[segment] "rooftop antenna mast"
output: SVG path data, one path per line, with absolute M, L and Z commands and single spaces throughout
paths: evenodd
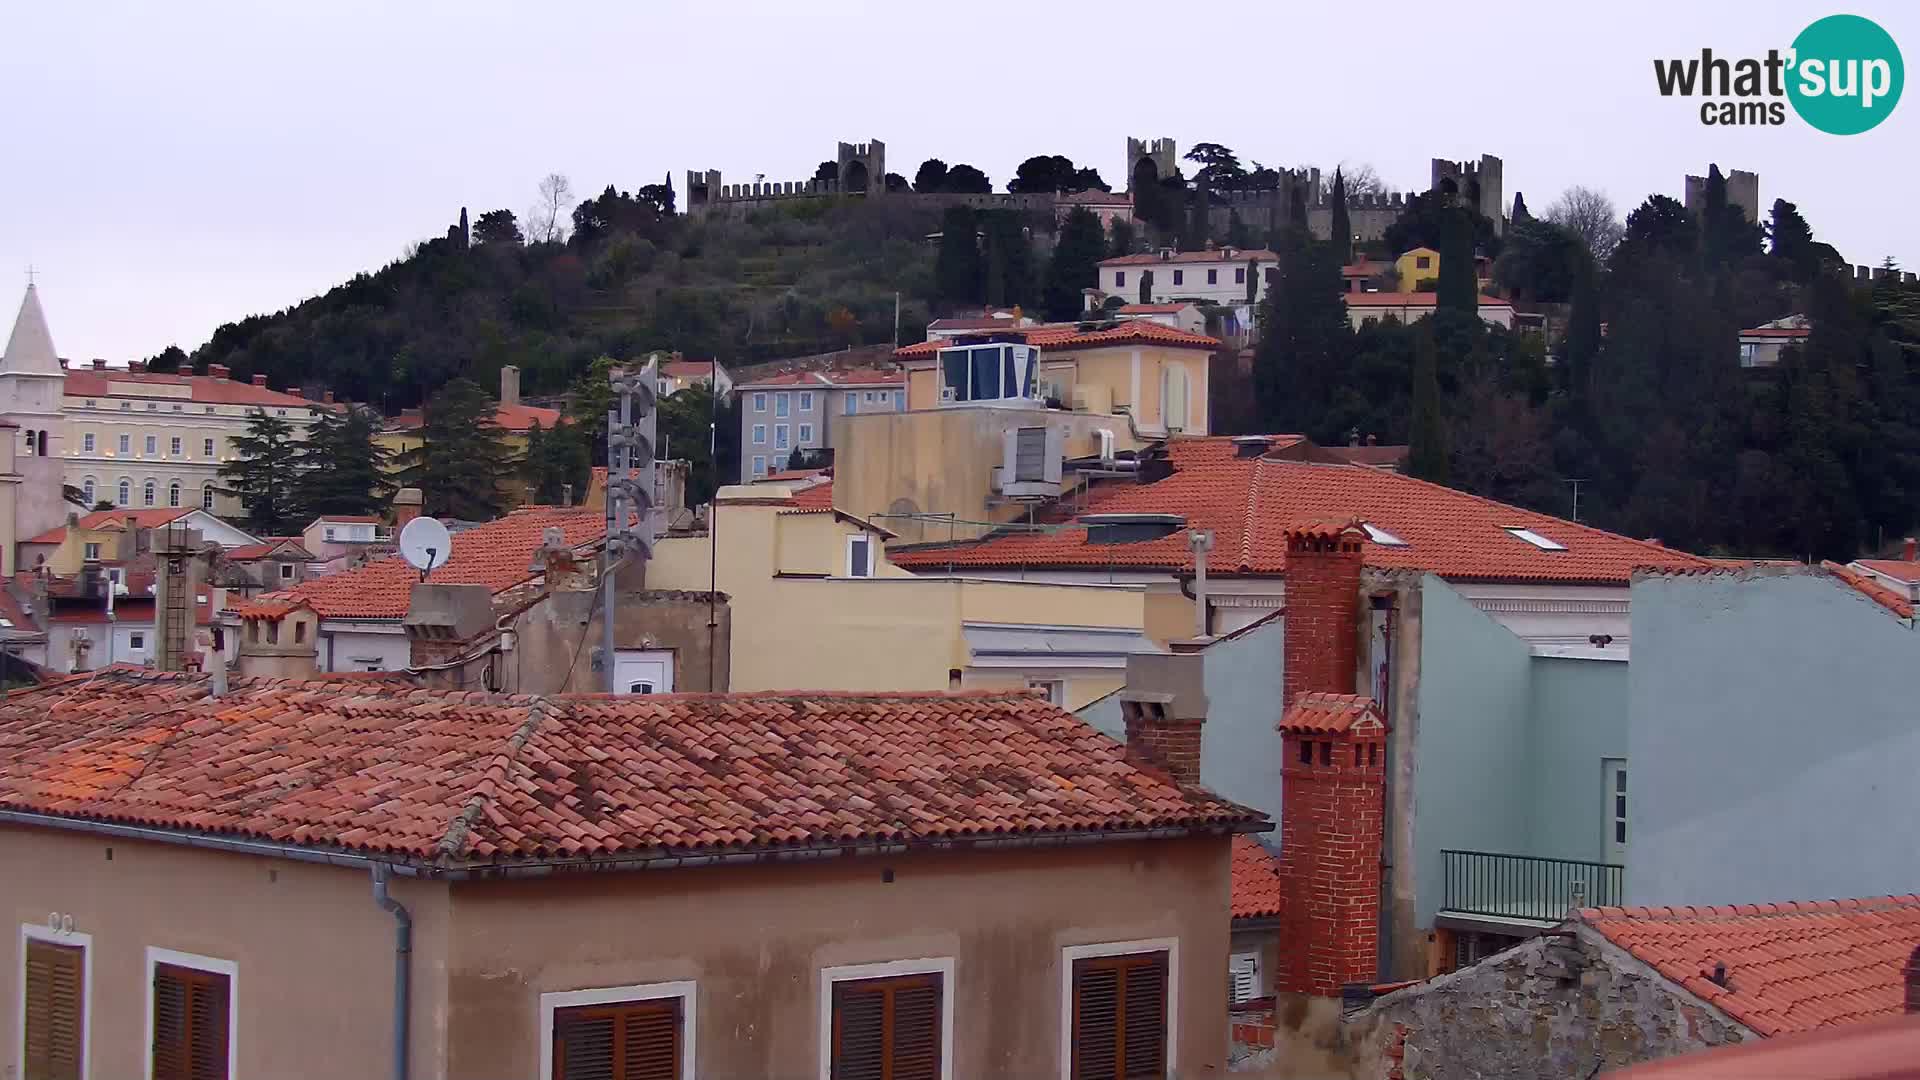
M 609 381 L 620 402 L 608 414 L 608 478 L 606 486 L 606 524 L 601 573 L 602 640 L 597 658 L 605 693 L 617 694 L 616 573 L 618 565 L 627 559 L 648 560 L 654 538 L 656 406 L 659 358 L 654 354 L 637 372 L 626 368 L 615 369 Z

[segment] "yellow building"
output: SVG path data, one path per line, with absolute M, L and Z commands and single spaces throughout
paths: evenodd
M 833 508 L 831 483 L 806 487 L 767 483 L 722 488 L 714 503 L 715 527 L 706 535 L 665 536 L 656 542 L 646 579 L 649 589 L 707 590 L 710 582 L 730 599 L 732 625 L 730 690 L 814 689 L 889 691 L 1037 687 L 1068 708 L 1076 708 L 1122 686 L 1127 653 L 1153 649 L 1143 634 L 1145 591 L 1139 587 L 915 577 L 889 564 L 885 554 L 891 531 Z
M 1431 291 L 1439 276 L 1440 254 L 1434 249 L 1427 247 L 1416 247 L 1400 254 L 1396 259 L 1394 265 L 1397 276 L 1397 292 L 1404 293 Z
M 536 424 L 544 430 L 551 430 L 563 422 L 560 410 L 524 405 L 520 397 L 520 373 L 517 367 L 509 365 L 501 368 L 499 403 L 494 416 L 494 424 L 501 431 L 501 443 L 518 459 L 526 450 L 529 432 Z M 405 468 L 399 456 L 419 448 L 423 442 L 424 413 L 422 409 L 412 409 L 390 419 L 376 438 L 376 443 L 392 453 L 388 469 L 396 474 Z M 503 481 L 502 487 L 519 498 L 524 495 L 524 487 L 516 480 Z

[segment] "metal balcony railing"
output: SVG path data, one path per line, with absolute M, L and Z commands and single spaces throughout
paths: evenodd
M 1621 865 L 1510 854 L 1443 849 L 1444 884 L 1442 909 L 1449 912 L 1500 918 L 1557 921 L 1565 917 L 1570 907 L 1620 905 L 1624 892 L 1624 869 Z

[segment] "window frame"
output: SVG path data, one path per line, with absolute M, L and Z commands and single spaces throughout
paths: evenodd
M 763 413 L 767 411 L 767 392 L 755 392 L 753 395 L 753 411 L 757 413 Z
M 1178 938 L 1157 938 L 1062 947 L 1060 965 L 1059 1066 L 1060 1080 L 1073 1080 L 1074 1000 L 1074 966 L 1076 960 L 1165 952 L 1167 956 L 1167 980 L 1166 1013 L 1167 1018 L 1165 1071 L 1167 1076 L 1178 1076 L 1178 1059 L 1180 952 Z
M 143 1080 L 153 1080 L 153 1043 L 155 1035 L 155 997 L 153 987 L 157 965 L 164 964 L 226 977 L 227 983 L 228 1011 L 227 1023 L 228 1077 L 238 1077 L 238 1040 L 240 1032 L 238 1021 L 239 997 L 238 968 L 237 962 L 152 946 L 145 948 L 145 1014 L 144 1037 L 141 1047 Z
M 155 457 L 159 456 L 158 445 L 158 436 L 150 434 L 144 437 L 144 457 Z
M 751 425 L 750 434 L 750 445 L 761 446 L 766 445 L 767 425 L 763 423 Z
M 875 562 L 874 537 L 864 532 L 848 534 L 846 543 L 845 576 L 851 578 L 869 578 L 874 576 Z M 865 573 L 859 574 L 853 573 L 853 553 L 856 545 L 865 545 Z
M 808 446 L 814 442 L 813 424 L 809 422 L 801 422 L 796 425 L 796 445 L 803 447 Z
M 1175 286 L 1180 286 L 1184 284 L 1184 271 L 1181 269 L 1174 269 L 1172 272 L 1172 284 Z
M 96 443 L 96 435 L 90 431 L 83 434 L 83 453 L 90 454 L 95 453 Z
M 1126 283 L 1126 271 L 1115 271 L 1115 288 L 1124 288 Z
M 940 1080 L 952 1080 L 954 1073 L 955 958 L 948 956 L 821 967 L 817 989 L 819 1080 L 832 1080 L 833 991 L 835 983 L 931 974 L 939 976 L 941 981 Z
M 774 415 L 776 419 L 790 418 L 792 404 L 790 392 L 774 392 Z
M 1207 268 L 1207 285 L 1218 285 L 1218 268 Z
M 214 438 L 203 438 L 203 455 L 209 459 L 213 459 L 217 456 L 217 452 Z
M 767 473 L 765 455 L 752 455 L 750 466 L 750 473 L 753 478 L 764 477 Z
M 802 412 L 811 412 L 814 408 L 814 395 L 812 391 L 800 391 L 798 400 L 797 411 Z
M 17 972 L 18 1000 L 16 1018 L 16 1029 L 19 1045 L 15 1061 L 19 1076 L 26 1076 L 26 1049 L 25 1030 L 28 942 L 33 941 L 82 949 L 81 1028 L 81 1065 L 79 1074 L 82 1080 L 89 1080 L 91 1073 L 91 1045 L 94 1032 L 91 1009 L 93 996 L 93 941 L 90 934 L 66 929 L 57 930 L 44 924 L 20 923 Z
M 538 1000 L 537 1019 L 539 1030 L 540 1080 L 553 1080 L 555 1070 L 552 1052 L 556 1012 L 561 1009 L 586 1006 L 610 1005 L 678 999 L 681 1019 L 681 1058 L 680 1080 L 695 1080 L 697 1018 L 697 984 L 690 980 L 541 993 Z

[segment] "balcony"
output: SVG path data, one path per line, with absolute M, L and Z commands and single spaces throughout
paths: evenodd
M 1534 923 L 1558 923 L 1572 906 L 1620 906 L 1624 893 L 1624 869 L 1622 865 L 1461 850 L 1442 850 L 1444 877 L 1442 914 Z

